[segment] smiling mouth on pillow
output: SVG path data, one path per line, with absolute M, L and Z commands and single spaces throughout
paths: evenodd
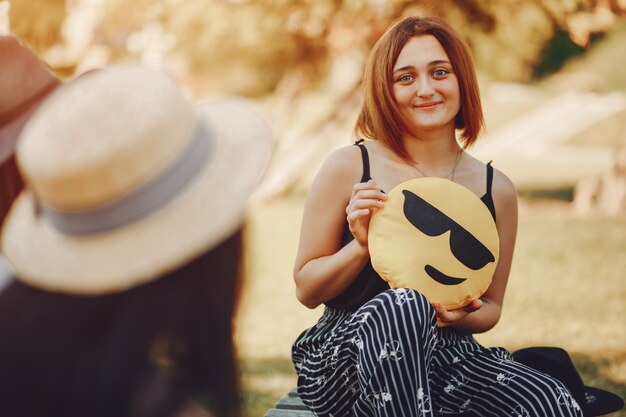
M 439 283 L 443 285 L 457 285 L 465 281 L 465 278 L 458 278 L 449 276 L 443 273 L 434 267 L 430 265 L 426 265 L 424 269 L 427 274 L 434 280 Z

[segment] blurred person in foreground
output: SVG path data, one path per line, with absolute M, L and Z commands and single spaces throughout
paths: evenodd
M 301 333 L 292 347 L 292 358 L 298 374 L 298 391 L 303 400 L 318 416 L 417 416 L 458 415 L 468 416 L 583 417 L 582 410 L 561 381 L 515 361 L 504 348 L 483 348 L 472 335 L 492 329 L 499 320 L 511 264 L 517 228 L 517 201 L 515 187 L 504 174 L 464 152 L 476 141 L 483 123 L 477 80 L 470 48 L 455 30 L 438 17 L 406 17 L 392 26 L 378 41 L 370 55 L 364 77 L 364 100 L 355 130 L 369 140 L 336 150 L 324 163 L 310 189 L 304 211 L 300 241 L 294 272 L 298 299 L 310 309 L 325 303 L 325 311 L 317 324 Z M 371 267 L 368 228 L 372 212 L 386 205 L 387 193 L 399 184 L 418 177 L 440 177 L 454 182 L 473 192 L 487 208 L 495 222 L 500 244 L 500 256 L 487 292 L 463 308 L 446 310 L 437 300 L 429 301 L 422 293 L 406 288 L 392 289 Z
M 237 416 L 239 400 L 232 334 L 232 318 L 237 300 L 242 249 L 242 224 L 247 200 L 269 159 L 271 136 L 267 124 L 241 100 L 216 101 L 196 106 L 186 100 L 171 79 L 161 72 L 134 66 L 102 68 L 61 87 L 37 110 L 23 131 L 15 154 L 26 185 L 7 216 L 2 233 L 2 250 L 14 271 L 14 279 L 0 294 L 0 416 L 171 417 Z
M 18 170 L 14 155 L 16 143 L 22 129 L 29 118 L 50 93 L 60 85 L 61 81 L 50 72 L 44 63 L 40 60 L 14 36 L 3 34 L 0 38 L 0 227 L 13 202 L 24 186 Z M 0 290 L 7 282 L 9 268 L 0 252 Z
M 23 127 L 33 113 L 51 92 L 60 85 L 61 81 L 50 72 L 42 61 L 38 58 L 16 38 L 12 36 L 0 36 L 0 225 L 6 215 L 13 201 L 17 197 L 23 186 L 15 161 L 14 154 L 18 137 Z

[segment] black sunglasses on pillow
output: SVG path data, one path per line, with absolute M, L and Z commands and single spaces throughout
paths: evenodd
M 495 257 L 483 244 L 464 228 L 438 209 L 417 195 L 407 190 L 402 190 L 405 197 L 403 209 L 405 216 L 409 222 L 423 233 L 432 237 L 441 235 L 449 230 L 451 232 L 450 237 L 450 246 L 452 254 L 464 265 L 473 270 L 479 270 L 489 263 L 495 261 Z

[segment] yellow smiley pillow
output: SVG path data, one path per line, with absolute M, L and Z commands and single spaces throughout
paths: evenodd
M 368 238 L 371 261 L 376 272 L 394 288 L 411 288 L 422 293 L 429 301 L 440 301 L 448 310 L 463 307 L 484 293 L 490 284 L 499 257 L 499 240 L 495 224 L 490 212 L 480 198 L 464 187 L 446 179 L 436 178 L 418 178 L 401 183 L 390 192 L 383 208 L 375 211 L 371 219 Z

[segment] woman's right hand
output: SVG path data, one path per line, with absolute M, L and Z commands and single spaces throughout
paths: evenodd
M 313 308 L 336 297 L 349 287 L 365 266 L 369 259 L 369 251 L 367 245 L 367 236 L 371 212 L 382 206 L 386 196 L 373 181 L 355 185 L 363 175 L 362 155 L 358 147 L 350 145 L 334 151 L 323 164 L 310 187 L 304 207 L 299 247 L 294 266 L 294 277 L 297 298 L 305 306 Z M 343 238 L 347 220 L 349 228 L 356 239 L 344 245 Z
M 370 219 L 374 209 L 382 208 L 387 196 L 372 178 L 367 183 L 358 183 L 353 186 L 351 197 L 349 202 L 346 208 L 346 212 L 349 228 L 357 243 L 364 248 L 368 248 L 368 232 Z

